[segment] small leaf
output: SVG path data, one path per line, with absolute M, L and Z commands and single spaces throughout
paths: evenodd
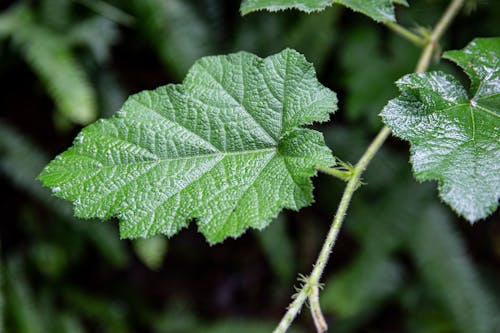
M 242 15 L 261 10 L 267 10 L 272 12 L 281 10 L 296 9 L 309 13 L 323 10 L 334 3 L 338 3 L 347 7 L 355 11 L 360 12 L 379 22 L 395 21 L 394 8 L 393 4 L 408 5 L 406 0 L 371 0 L 369 1 L 363 0 L 280 0 L 243 0 L 240 9 Z
M 461 66 L 468 75 L 471 81 L 470 98 L 463 86 L 453 77 L 442 72 L 433 72 L 407 75 L 396 82 L 402 94 L 397 98 L 390 101 L 381 114 L 385 122 L 393 131 L 395 135 L 411 142 L 411 159 L 417 180 L 438 180 L 441 198 L 446 202 L 460 215 L 472 222 L 484 218 L 497 208 L 500 194 L 500 61 L 500 38 L 474 39 L 464 50 L 446 52 L 445 57 L 454 61 Z
M 173 235 L 186 226 L 191 219 L 196 218 L 199 229 L 212 244 L 228 237 L 237 237 L 249 227 L 261 229 L 284 207 L 297 210 L 313 202 L 310 177 L 316 174 L 316 165 L 331 166 L 334 160 L 320 133 L 300 126 L 327 120 L 336 107 L 336 95 L 317 81 L 314 69 L 298 52 L 289 49 L 264 59 L 245 52 L 228 55 L 202 58 L 192 67 L 182 85 L 167 85 L 152 91 L 144 91 L 129 98 L 120 111 L 109 120 L 101 120 L 83 129 L 76 139 L 73 146 L 50 163 L 39 177 L 45 185 L 52 188 L 55 195 L 73 202 L 76 215 L 83 218 L 119 216 L 121 237 L 148 237 L 158 234 Z

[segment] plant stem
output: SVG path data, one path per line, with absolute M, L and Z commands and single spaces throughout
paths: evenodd
M 449 5 L 441 18 L 436 25 L 431 34 L 430 39 L 421 56 L 417 65 L 415 72 L 418 73 L 425 72 L 429 66 L 429 64 L 435 49 L 438 44 L 439 39 L 440 39 L 444 32 L 457 14 L 463 5 L 466 0 L 453 0 Z
M 422 37 L 417 34 L 416 34 L 404 27 L 395 22 L 391 22 L 389 21 L 384 23 L 386 26 L 401 36 L 408 40 L 414 44 L 419 47 L 425 46 L 427 41 L 426 38 Z
M 328 326 L 322 312 L 320 307 L 319 296 L 319 291 L 320 287 L 316 285 L 312 287 L 309 297 L 309 304 L 311 312 L 312 317 L 316 328 L 317 333 L 322 333 L 327 332 Z
M 329 257 L 337 238 L 351 200 L 354 193 L 359 186 L 362 174 L 365 170 L 386 139 L 391 134 L 391 130 L 387 127 L 383 127 L 357 163 L 345 189 L 327 236 L 311 273 L 304 284 L 295 296 L 293 301 L 289 306 L 285 314 L 276 328 L 272 333 L 282 333 L 286 332 L 305 302 L 311 294 L 311 290 L 319 285 L 319 282 L 328 261 Z M 424 72 L 428 69 L 433 52 L 439 39 L 449 25 L 464 3 L 464 0 L 453 0 L 450 4 L 441 18 L 436 25 L 431 34 L 430 40 L 420 56 L 415 72 L 419 73 Z
M 391 132 L 389 128 L 384 127 L 370 145 L 356 165 L 354 169 L 354 172 L 346 187 L 326 239 L 324 243 L 309 279 L 309 283 L 313 286 L 318 284 L 327 262 L 332 249 L 335 243 L 347 210 L 353 195 L 358 186 L 362 174 L 374 156 Z
M 329 175 L 337 178 L 344 181 L 348 181 L 350 178 L 352 174 L 350 171 L 339 170 L 339 169 L 327 167 L 319 166 L 317 166 L 317 170 Z
M 308 297 L 310 286 L 317 286 L 319 282 L 333 247 L 335 243 L 352 197 L 359 184 L 360 178 L 369 163 L 391 132 L 389 128 L 384 127 L 370 145 L 356 165 L 353 174 L 348 183 L 345 189 L 340 203 L 329 231 L 313 269 L 311 274 L 307 281 L 296 296 L 294 300 L 290 305 L 287 312 L 279 324 L 274 331 L 274 333 L 282 333 L 286 331 L 302 307 L 304 302 Z

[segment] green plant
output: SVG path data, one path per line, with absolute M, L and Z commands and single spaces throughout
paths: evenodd
M 317 83 L 311 66 L 296 52 L 288 50 L 263 60 L 247 53 L 201 59 L 193 68 L 182 85 L 164 87 L 132 97 L 115 117 L 87 127 L 77 138 L 73 147 L 49 164 L 39 178 L 58 196 L 73 201 L 77 215 L 84 217 L 119 217 L 122 237 L 149 236 L 160 233 L 173 235 L 192 218 L 197 218 L 199 228 L 210 242 L 217 242 L 229 236 L 239 236 L 247 227 L 262 228 L 284 207 L 298 209 L 312 202 L 310 178 L 317 169 L 348 182 L 323 249 L 310 276 L 301 278 L 303 284 L 276 331 L 285 331 L 308 298 L 318 332 L 326 329 L 319 307 L 318 291 L 320 279 L 353 195 L 362 183 L 361 176 L 391 131 L 385 126 L 355 165 L 334 162 L 319 133 L 298 126 L 326 120 L 335 107 L 335 95 Z M 471 80 L 471 98 L 451 76 L 439 73 L 409 75 L 397 82 L 402 95 L 389 103 L 382 113 L 384 121 L 396 134 L 412 143 L 412 162 L 419 180 L 439 179 L 441 195 L 458 213 L 473 221 L 484 217 L 498 206 L 499 189 L 498 96 L 498 54 L 500 39 L 475 39 L 465 50 L 444 54 L 464 68 Z M 454 0 L 431 33 L 415 34 L 394 23 L 391 1 L 380 1 L 377 8 L 359 7 L 357 1 L 339 1 L 385 24 L 424 49 L 416 69 L 417 73 L 425 73 L 445 29 L 464 2 Z M 263 8 L 283 9 L 284 1 L 245 1 L 241 7 L 244 12 Z M 329 1 L 295 1 L 293 7 L 310 10 L 323 10 Z M 463 184 L 463 172 L 468 174 L 467 184 Z M 158 188 L 168 185 L 165 193 Z M 435 148 L 444 142 L 447 146 Z M 451 115 L 443 111 L 456 111 Z

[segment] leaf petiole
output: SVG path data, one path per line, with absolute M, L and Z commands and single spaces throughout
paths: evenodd
M 317 166 L 317 170 L 324 173 L 337 178 L 341 180 L 346 182 L 350 180 L 352 177 L 355 171 L 354 167 L 351 164 L 340 161 L 338 167 L 334 167 L 334 168 L 329 167 Z

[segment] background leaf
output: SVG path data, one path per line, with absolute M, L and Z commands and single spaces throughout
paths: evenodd
M 153 270 L 158 270 L 162 265 L 167 252 L 168 244 L 168 240 L 161 236 L 157 236 L 147 239 L 138 239 L 134 241 L 134 248 L 137 255 L 145 265 L 149 268 Z
M 165 1 L 161 0 L 145 0 L 143 1 L 127 1 L 130 3 L 131 13 L 135 15 L 140 30 L 150 43 L 157 50 L 161 61 L 176 78 L 180 79 L 184 77 L 187 71 L 193 64 L 196 60 L 202 56 L 212 53 L 214 40 L 213 36 L 210 33 L 210 27 L 203 19 L 199 17 L 188 1 L 174 0 Z
M 376 30 L 360 27 L 353 29 L 347 34 L 343 36 L 343 46 L 340 51 L 340 63 L 344 72 L 341 78 L 348 91 L 343 102 L 346 116 L 356 124 L 365 123 L 377 129 L 382 126 L 379 115 L 380 110 L 384 107 L 388 100 L 397 95 L 397 90 L 392 83 L 403 75 L 412 71 L 418 59 L 418 55 L 413 46 L 402 42 L 400 36 L 391 36 L 384 40 L 381 33 Z
M 66 119 L 79 124 L 86 124 L 94 120 L 97 114 L 96 107 L 96 96 L 86 75 L 73 54 L 68 41 L 63 37 L 47 28 L 36 23 L 29 8 L 22 6 L 11 9 L 10 14 L 16 17 L 12 33 L 13 40 L 28 63 L 41 79 L 48 92 L 53 98 L 57 108 Z

